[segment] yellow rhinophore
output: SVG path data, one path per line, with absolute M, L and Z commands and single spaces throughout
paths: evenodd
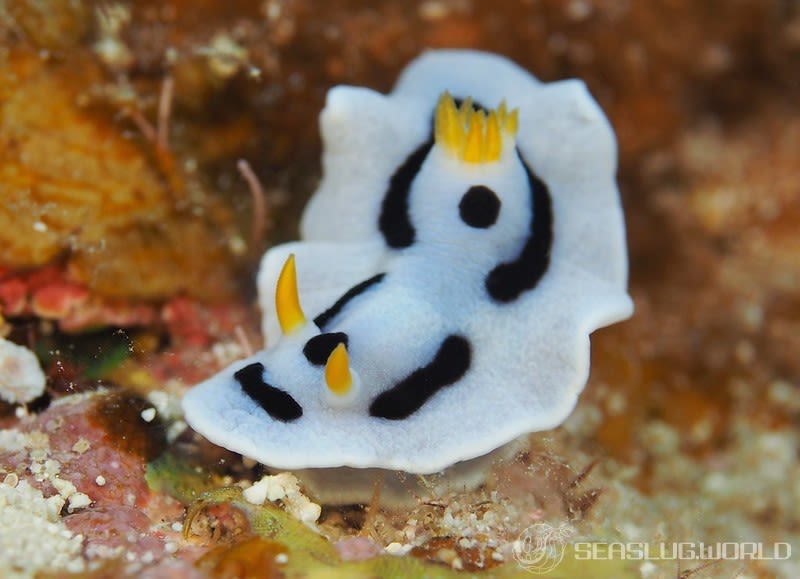
M 294 333 L 305 325 L 306 319 L 299 302 L 295 261 L 294 254 L 290 254 L 282 269 L 277 283 L 275 300 L 277 315 L 282 332 L 286 335 Z
M 505 143 L 512 146 L 518 129 L 518 108 L 508 113 L 505 102 L 501 102 L 497 109 L 487 113 L 473 108 L 472 99 L 468 98 L 458 107 L 449 92 L 444 92 L 438 101 L 435 113 L 434 131 L 436 144 L 455 158 L 468 163 L 483 163 L 499 161 Z
M 349 359 L 346 347 L 343 343 L 339 343 L 330 355 L 326 363 L 324 374 L 326 384 L 330 391 L 339 396 L 343 396 L 347 394 L 352 387 L 353 381 L 349 366 Z

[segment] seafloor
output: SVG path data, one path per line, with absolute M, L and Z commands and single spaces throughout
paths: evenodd
M 800 56 L 800 3 L 796 0 L 450 0 L 80 1 L 0 0 L 0 304 L 2 336 L 35 352 L 48 379 L 44 393 L 7 379 L 20 369 L 10 357 L 0 363 L 5 398 L 28 403 L 0 402 L 0 571 L 3 577 L 197 577 L 530 575 L 513 557 L 515 539 L 537 522 L 549 525 L 565 556 L 550 577 L 799 577 L 800 573 Z M 261 481 L 261 468 L 199 439 L 181 421 L 178 399 L 187 388 L 259 343 L 253 271 L 265 247 L 296 236 L 297 216 L 319 177 L 318 116 L 327 88 L 340 82 L 388 90 L 401 67 L 426 47 L 474 47 L 508 55 L 543 80 L 582 77 L 609 116 L 619 137 L 619 181 L 627 219 L 634 318 L 593 335 L 592 375 L 575 411 L 561 428 L 531 435 L 527 450 L 492 469 L 488 484 L 471 493 L 443 490 L 410 508 L 393 509 L 377 496 L 372 504 L 343 507 L 315 503 L 288 473 Z M 675 559 L 670 549 L 648 560 L 634 559 L 631 544 L 656 546 L 736 544 L 739 556 Z M 236 167 L 246 158 L 264 187 L 253 193 Z M 579 556 L 579 545 L 602 546 L 591 561 Z M 751 544 L 761 544 L 762 559 L 747 555 Z

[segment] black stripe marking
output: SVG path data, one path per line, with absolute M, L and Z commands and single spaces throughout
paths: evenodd
M 337 345 L 343 343 L 347 348 L 348 344 L 348 335 L 339 331 L 334 333 L 325 333 L 317 335 L 308 340 L 304 347 L 303 352 L 308 361 L 312 364 L 318 366 L 325 365 L 330 355 Z
M 380 273 L 354 286 L 348 290 L 329 308 L 314 318 L 314 323 L 322 330 L 345 306 L 348 302 L 379 282 L 385 277 L 385 273 Z
M 415 237 L 415 230 L 409 215 L 408 199 L 411 185 L 434 143 L 431 138 L 415 150 L 394 173 L 390 180 L 388 189 L 383 200 L 378 224 L 387 244 L 393 248 L 404 248 L 413 244 Z
M 443 341 L 432 362 L 418 369 L 393 387 L 376 397 L 370 406 L 370 416 L 394 420 L 406 418 L 421 408 L 427 400 L 443 388 L 454 383 L 464 376 L 470 365 L 471 357 L 471 348 L 468 339 L 458 335 L 450 335 Z
M 513 261 L 498 265 L 488 275 L 485 282 L 488 293 L 496 302 L 507 303 L 517 299 L 523 292 L 534 288 L 549 268 L 553 237 L 553 224 L 552 203 L 547 186 L 531 170 L 520 155 L 520 159 L 526 171 L 531 193 L 532 215 L 528 239 L 518 257 Z
M 240 384 L 244 393 L 255 402 L 273 418 L 283 422 L 293 421 L 301 417 L 303 413 L 302 408 L 291 395 L 284 391 L 267 384 L 263 379 L 264 367 L 262 363 L 252 363 L 235 372 L 234 377 Z

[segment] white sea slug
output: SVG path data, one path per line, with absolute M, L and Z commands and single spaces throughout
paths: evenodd
M 626 290 L 627 266 L 624 224 L 615 178 L 617 146 L 609 123 L 579 80 L 541 83 L 507 59 L 479 51 L 430 51 L 410 64 L 389 96 L 364 88 L 342 86 L 331 89 L 320 121 L 324 147 L 322 183 L 305 210 L 301 224 L 302 240 L 273 248 L 264 256 L 258 278 L 267 348 L 191 389 L 182 402 L 189 425 L 213 442 L 275 468 L 372 467 L 427 474 L 485 454 L 526 433 L 557 427 L 570 413 L 589 375 L 589 333 L 631 315 L 633 307 Z

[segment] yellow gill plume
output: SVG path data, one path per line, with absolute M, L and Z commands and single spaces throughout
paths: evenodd
M 275 300 L 277 316 L 282 331 L 286 336 L 294 333 L 305 325 L 306 319 L 299 302 L 295 261 L 295 254 L 290 254 L 283 266 L 277 282 Z
M 505 102 L 501 102 L 496 110 L 490 110 L 488 114 L 481 110 L 473 109 L 472 98 L 465 99 L 459 108 L 449 92 L 445 91 L 440 97 L 435 112 L 434 132 L 436 145 L 440 147 L 452 157 L 468 163 L 485 163 L 499 161 L 505 143 L 512 146 L 518 129 L 518 108 L 508 112 Z

